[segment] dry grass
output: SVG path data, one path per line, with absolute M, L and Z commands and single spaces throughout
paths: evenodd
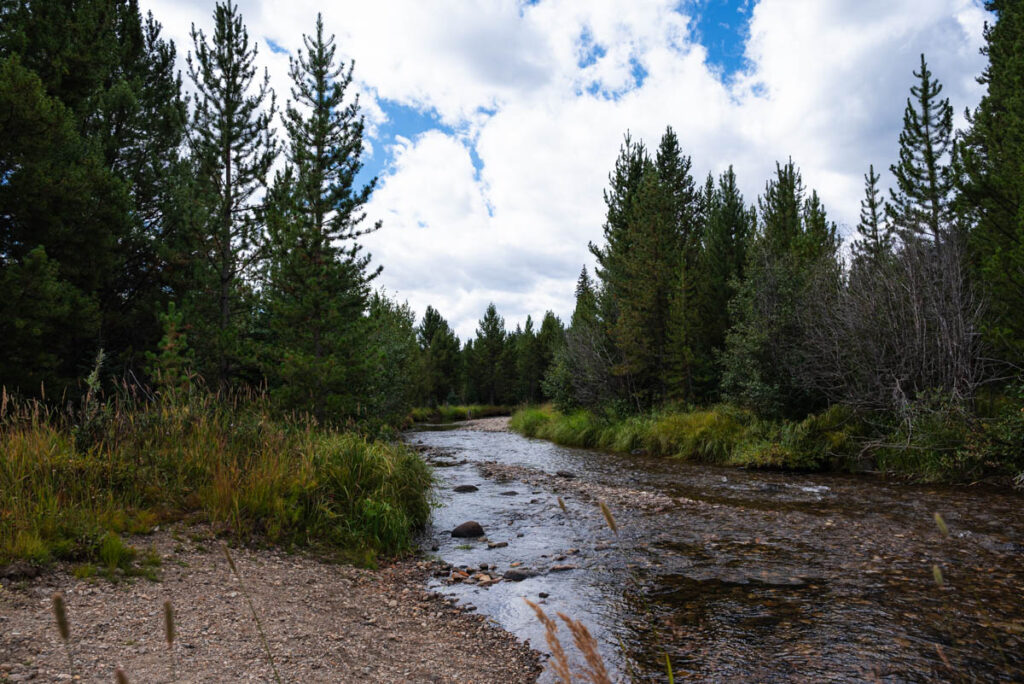
M 211 523 L 243 540 L 252 539 L 286 545 L 315 545 L 362 559 L 411 548 L 413 532 L 429 518 L 430 471 L 415 453 L 401 445 L 373 441 L 356 434 L 323 429 L 302 420 L 285 421 L 275 417 L 261 397 L 216 397 L 200 393 L 177 402 L 125 395 L 78 410 L 56 411 L 38 402 L 17 402 L 0 392 L 0 564 L 20 559 L 43 564 L 54 560 L 99 561 L 126 571 L 134 553 L 119 543 L 118 533 L 145 533 L 161 522 L 184 518 Z
M 548 665 L 562 684 L 572 684 L 573 681 L 588 682 L 592 684 L 611 684 L 611 679 L 598 649 L 597 641 L 582 622 L 576 621 L 561 612 L 556 615 L 565 623 L 571 633 L 574 645 L 583 657 L 585 663 L 574 673 L 571 668 L 568 656 L 558 636 L 558 624 L 546 614 L 538 604 L 524 598 L 525 602 L 532 608 L 545 629 L 545 639 L 552 656 Z

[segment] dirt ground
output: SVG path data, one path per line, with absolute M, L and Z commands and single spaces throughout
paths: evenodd
M 468 420 L 459 424 L 459 429 L 486 432 L 507 432 L 510 419 L 511 418 L 506 416 L 484 418 Z
M 0 577 L 0 682 L 53 681 L 115 682 L 115 667 L 122 668 L 131 682 L 183 682 L 274 681 L 274 676 L 246 597 L 250 595 L 282 681 L 325 682 L 534 682 L 541 670 L 537 653 L 480 616 L 462 610 L 423 588 L 428 575 L 445 571 L 437 562 L 420 559 L 404 560 L 378 570 L 363 570 L 272 550 L 232 550 L 242 583 L 232 574 L 219 544 L 207 531 L 183 526 L 128 540 L 141 550 L 151 547 L 160 555 L 159 583 L 144 579 L 76 579 L 70 566 L 60 565 L 36 577 Z M 64 594 L 70 626 L 69 656 L 60 638 L 51 607 L 55 591 Z M 165 640 L 163 604 L 169 599 L 175 611 L 176 638 L 170 650 Z

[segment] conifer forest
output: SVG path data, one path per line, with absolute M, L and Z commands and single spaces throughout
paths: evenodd
M 1018 503 L 1024 483 L 1024 4 L 1016 0 L 986 0 L 981 100 L 959 118 L 927 53 L 889 68 L 905 71 L 908 83 L 896 158 L 877 158 L 863 170 L 863 191 L 844 200 L 860 220 L 844 230 L 794 157 L 776 159 L 757 196 L 745 196 L 730 159 L 696 160 L 687 149 L 688 131 L 666 124 L 659 140 L 624 131 L 603 192 L 604 221 L 578 270 L 571 312 L 539 311 L 509 323 L 493 303 L 480 312 L 474 335 L 465 339 L 437 305 L 418 311 L 379 284 L 390 265 L 369 252 L 367 237 L 388 239 L 389 224 L 367 210 L 379 181 L 365 175 L 368 129 L 357 83 L 361 65 L 346 61 L 331 25 L 318 15 L 289 59 L 288 90 L 275 89 L 256 58 L 265 47 L 233 0 L 211 1 L 212 30 L 192 26 L 189 45 L 176 45 L 137 0 L 0 0 L 0 568 L 70 563 L 77 575 L 146 575 L 148 565 L 121 539 L 183 520 L 206 526 L 239 547 L 303 548 L 369 567 L 420 548 L 449 470 L 426 426 L 511 414 L 510 432 L 604 455 L 626 473 L 696 463 L 728 478 L 762 472 L 780 487 L 810 476 L 862 478 L 893 488 L 948 487 L 952 498 L 980 486 Z M 1019 517 L 999 552 L 1011 555 L 995 584 L 978 583 L 1003 613 L 970 622 L 1002 633 L 991 642 L 970 627 L 970 646 L 948 636 L 939 618 L 906 638 L 928 646 L 894 678 L 1010 680 L 1020 674 L 1024 604 L 998 588 L 1021 587 Z M 683 647 L 682 602 L 659 614 L 663 631 L 650 642 L 595 628 L 598 668 L 580 640 L 592 681 L 654 677 L 683 673 L 719 681 L 802 679 L 800 672 L 731 665 Z M 611 494 L 579 493 L 585 479 L 558 471 L 565 483 L 550 514 L 572 518 L 572 493 L 593 504 L 595 524 L 622 546 L 633 514 Z M 940 559 L 923 565 L 930 587 L 947 588 L 963 577 Z M 445 580 L 497 590 L 485 564 Z M 888 676 L 866 665 L 856 670 L 802 670 L 808 678 Z M 14 642 L 0 639 L 0 664 L 14 660 Z M 470 559 L 468 547 L 441 545 L 441 552 Z

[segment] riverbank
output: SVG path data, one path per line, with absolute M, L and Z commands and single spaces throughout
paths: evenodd
M 113 682 L 115 667 L 121 667 L 133 682 L 269 681 L 273 675 L 245 597 L 250 595 L 283 681 L 324 682 L 534 682 L 540 670 L 536 652 L 482 618 L 423 588 L 428 578 L 443 569 L 434 561 L 410 558 L 369 570 L 323 562 L 307 554 L 289 555 L 277 549 L 236 549 L 231 552 L 244 586 L 232 575 L 217 539 L 205 526 L 179 526 L 126 541 L 159 557 L 158 582 L 139 580 L 117 582 L 75 578 L 72 566 L 62 562 L 39 574 L 27 565 L 28 575 L 0 578 L 0 682 L 79 680 Z M 73 670 L 57 630 L 51 607 L 52 593 L 61 591 L 67 605 Z M 164 638 L 163 603 L 170 600 L 175 612 L 176 639 L 170 651 Z
M 412 549 L 414 534 L 429 521 L 431 476 L 425 464 L 406 446 L 275 414 L 262 396 L 226 397 L 197 393 L 182 398 L 149 400 L 120 395 L 105 401 L 86 401 L 81 408 L 55 410 L 38 403 L 5 401 L 0 409 L 0 566 L 17 560 L 42 565 L 62 560 L 128 570 L 119 535 L 138 533 L 178 520 L 211 524 L 241 540 L 291 547 L 315 546 L 326 553 L 347 555 L 357 562 L 371 562 L 376 554 L 390 555 Z
M 687 410 L 669 407 L 643 414 L 627 416 L 606 415 L 584 410 L 563 413 L 548 407 L 529 407 L 518 410 L 511 418 L 510 429 L 524 436 L 542 438 L 563 446 L 670 457 L 706 464 L 802 471 L 879 472 L 914 481 L 968 483 L 985 479 L 1004 486 L 1024 486 L 1024 455 L 1019 448 L 1019 436 L 1024 434 L 1024 410 L 1003 407 L 985 423 L 962 415 L 929 414 L 909 427 L 903 423 L 890 426 L 874 424 L 850 409 L 838 405 L 800 420 L 766 420 L 735 406 L 722 404 L 703 409 Z

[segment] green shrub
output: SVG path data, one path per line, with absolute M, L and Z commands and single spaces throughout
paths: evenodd
M 515 412 L 512 417 L 509 424 L 510 429 L 527 437 L 537 437 L 546 424 L 551 420 L 551 416 L 550 412 L 540 408 L 526 407 Z

